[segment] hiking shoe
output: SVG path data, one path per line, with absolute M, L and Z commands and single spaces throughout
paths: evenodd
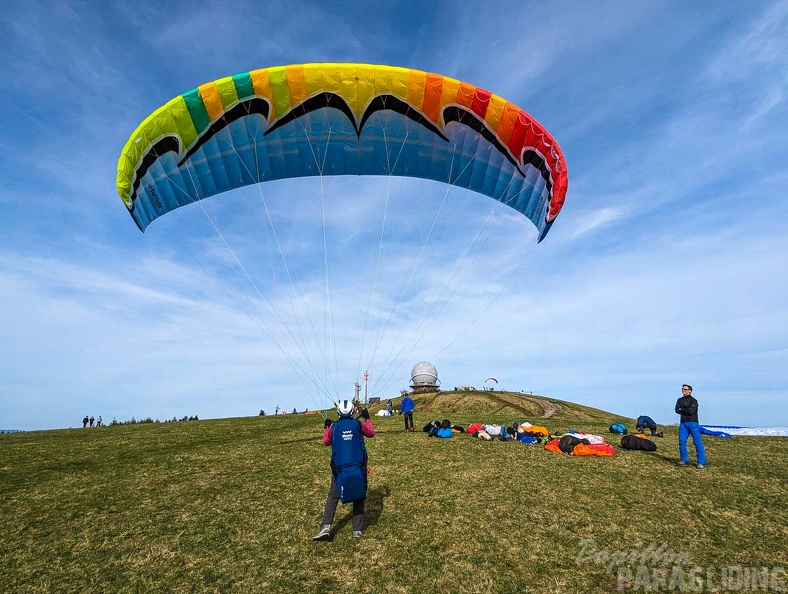
M 329 540 L 331 537 L 331 531 L 330 533 L 331 525 L 322 525 L 318 533 L 311 538 L 316 541 Z
M 704 469 L 706 465 L 698 463 L 700 464 L 697 464 L 697 468 L 700 469 Z
M 363 532 L 361 531 L 352 531 L 352 537 L 355 538 L 359 538 L 362 536 Z
M 687 465 L 687 463 L 683 461 L 680 461 L 678 462 L 677 463 L 678 466 L 683 466 Z

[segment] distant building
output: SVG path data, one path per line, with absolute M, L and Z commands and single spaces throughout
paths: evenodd
M 477 388 L 473 386 L 469 386 L 465 385 L 467 386 L 461 386 L 457 389 L 460 391 L 475 391 L 478 389 Z
M 438 378 L 437 370 L 430 362 L 419 362 L 412 368 L 410 386 L 413 391 L 431 391 L 439 389 L 440 381 Z

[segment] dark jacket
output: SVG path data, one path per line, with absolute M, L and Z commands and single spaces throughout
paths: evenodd
M 637 418 L 636 423 L 637 429 L 642 427 L 655 430 L 657 429 L 657 425 L 653 419 L 648 416 L 642 415 Z
M 698 422 L 698 402 L 692 395 L 687 395 L 679 398 L 676 403 L 675 412 L 681 416 L 680 418 L 681 422 Z

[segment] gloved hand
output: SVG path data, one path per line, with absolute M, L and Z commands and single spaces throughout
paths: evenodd
M 324 429 L 327 428 L 329 428 L 333 423 L 333 422 L 330 418 L 326 418 L 324 424 Z
M 361 417 L 365 419 L 366 420 L 370 419 L 370 415 L 369 412 L 367 408 L 363 408 L 361 412 Z

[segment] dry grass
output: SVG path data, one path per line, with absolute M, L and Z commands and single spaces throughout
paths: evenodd
M 598 421 L 604 424 L 620 421 L 627 422 L 625 418 L 615 416 L 605 411 L 538 395 L 515 392 L 477 391 L 446 391 L 418 393 L 412 396 L 420 413 L 442 413 L 449 410 L 455 415 L 482 415 L 486 418 L 492 416 L 511 418 L 540 418 L 548 417 L 555 420 Z M 373 412 L 385 408 L 385 400 L 370 407 Z M 395 409 L 399 409 L 400 397 L 392 400 Z
M 361 540 L 350 539 L 349 505 L 338 509 L 334 542 L 316 544 L 309 539 L 318 527 L 329 479 L 328 450 L 320 441 L 322 418 L 313 416 L 271 417 L 0 435 L 0 592 L 541 592 L 608 592 L 616 586 L 615 576 L 593 562 L 576 563 L 581 538 L 591 538 L 602 548 L 627 550 L 653 542 L 690 555 L 693 563 L 705 567 L 785 565 L 788 440 L 775 438 L 706 439 L 710 465 L 705 471 L 676 467 L 676 429 L 668 427 L 655 455 L 618 450 L 614 459 L 582 459 L 548 453 L 538 446 L 480 441 L 464 435 L 450 440 L 429 439 L 424 433 L 403 434 L 399 417 L 374 419 L 379 435 L 368 443 L 371 465 L 366 534 Z M 602 433 L 616 417 L 562 402 L 564 417 L 546 423 L 551 430 L 577 427 Z M 451 415 L 452 422 L 525 420 L 520 416 L 479 417 L 483 410 Z M 416 412 L 416 428 L 445 414 Z M 565 417 L 574 410 L 595 420 Z

